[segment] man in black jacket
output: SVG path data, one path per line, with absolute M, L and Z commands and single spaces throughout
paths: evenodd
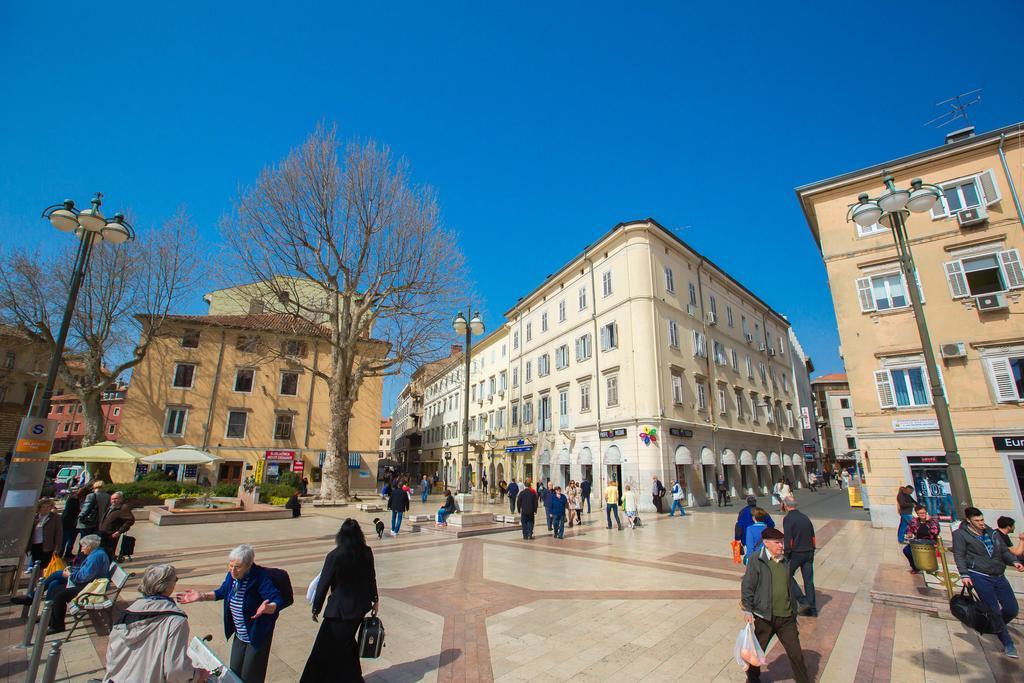
M 588 479 L 583 479 L 580 485 L 582 499 L 586 505 L 588 514 L 591 512 L 590 501 L 592 486 Z
M 510 514 L 514 514 L 516 510 L 516 499 L 519 492 L 519 486 L 516 482 L 515 478 L 513 477 L 507 489 L 507 495 L 509 499 Z
M 516 505 L 521 515 L 521 519 L 522 533 L 524 540 L 529 540 L 534 538 L 533 534 L 535 519 L 538 507 L 538 494 L 532 489 L 530 480 L 526 479 L 524 488 L 518 495 L 516 501 Z
M 663 512 L 662 505 L 662 499 L 665 493 L 665 488 L 663 484 L 656 475 L 652 475 L 652 495 L 653 503 L 657 513 L 659 514 Z
M 410 494 L 408 486 L 398 482 L 391 487 L 388 503 L 388 507 L 392 512 L 392 519 L 390 535 L 396 537 L 400 529 L 404 512 L 408 510 L 410 506 Z
M 800 605 L 800 613 L 813 617 L 817 616 L 813 569 L 814 555 L 816 547 L 815 530 L 812 522 L 803 512 L 797 509 L 798 504 L 795 498 L 789 497 L 782 502 L 782 509 L 785 515 L 783 520 L 784 538 L 784 550 L 789 568 L 789 577 L 795 592 L 794 596 Z M 802 576 L 804 590 L 802 594 L 793 578 L 798 568 Z

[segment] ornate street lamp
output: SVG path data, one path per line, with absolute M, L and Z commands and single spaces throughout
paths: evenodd
M 910 189 L 898 188 L 891 173 L 883 172 L 883 181 L 886 191 L 877 198 L 872 198 L 866 193 L 859 195 L 857 204 L 850 207 L 846 218 L 865 228 L 883 221 L 892 231 L 921 343 L 933 398 L 932 403 L 945 453 L 950 487 L 956 513 L 962 514 L 964 509 L 973 505 L 967 478 L 959 455 L 948 403 L 939 374 L 937 363 L 927 326 L 918 285 L 918 279 L 906 227 L 906 217 L 911 213 L 929 212 L 942 195 L 942 190 L 938 186 L 924 183 L 920 178 L 912 179 Z
M 463 313 L 459 311 L 453 321 L 453 330 L 460 335 L 465 335 L 465 360 L 463 428 L 462 432 L 463 438 L 461 463 L 462 477 L 459 489 L 460 493 L 467 494 L 471 492 L 470 479 L 470 469 L 468 451 L 469 444 L 470 366 L 470 360 L 472 340 L 472 335 L 481 335 L 484 331 L 484 324 L 478 313 L 474 314 L 468 323 Z

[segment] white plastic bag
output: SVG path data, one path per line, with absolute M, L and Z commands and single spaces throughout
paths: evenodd
M 748 623 L 738 634 L 734 648 L 734 656 L 736 663 L 746 670 L 751 666 L 764 666 L 767 662 L 764 651 L 755 636 L 754 632 L 753 625 Z
M 311 604 L 313 603 L 320 578 L 319 572 L 316 577 L 312 581 L 307 589 L 306 596 L 307 602 Z

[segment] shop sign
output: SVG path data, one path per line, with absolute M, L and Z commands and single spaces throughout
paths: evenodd
M 505 453 L 522 453 L 531 451 L 533 449 L 533 445 L 524 445 L 520 446 L 510 446 L 505 448 Z
M 816 448 L 814 444 L 809 444 L 805 443 L 804 448 L 805 454 L 812 454 L 812 455 L 816 452 Z
M 689 429 L 685 429 L 673 427 L 672 426 L 669 430 L 670 435 L 685 438 L 693 438 L 693 431 Z
M 300 459 L 296 459 L 293 463 L 292 468 L 292 472 L 298 474 L 302 474 L 304 471 L 304 460 Z
M 898 419 L 892 421 L 892 427 L 894 431 L 913 431 L 938 430 L 938 420 L 935 418 L 922 418 L 920 419 Z
M 807 430 L 811 430 L 811 424 L 809 408 L 805 406 L 801 408 L 802 418 L 802 423 L 803 429 Z
M 627 432 L 626 428 L 617 428 L 619 429 L 606 430 L 602 430 L 599 434 L 601 438 L 614 438 L 619 437 L 626 436 Z
M 261 484 L 264 478 L 265 460 L 260 459 L 256 463 L 256 464 L 253 476 L 254 482 L 257 484 Z
M 940 465 L 944 466 L 947 464 L 945 455 L 929 455 L 909 456 L 906 457 L 908 464 L 913 465 Z
M 993 438 L 993 443 L 996 451 L 1017 451 L 1024 450 L 1024 436 L 998 436 Z
M 289 450 L 267 450 L 265 453 L 265 459 L 268 461 L 285 461 L 290 462 L 295 459 L 295 451 Z

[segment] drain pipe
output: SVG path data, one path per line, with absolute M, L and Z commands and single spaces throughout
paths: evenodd
M 1004 152 L 1003 147 L 1005 139 L 1005 133 L 1000 134 L 1000 140 L 998 148 L 998 153 L 1004 173 L 1006 177 L 1018 218 L 1023 228 L 1024 226 L 1024 210 L 1021 205 Z

